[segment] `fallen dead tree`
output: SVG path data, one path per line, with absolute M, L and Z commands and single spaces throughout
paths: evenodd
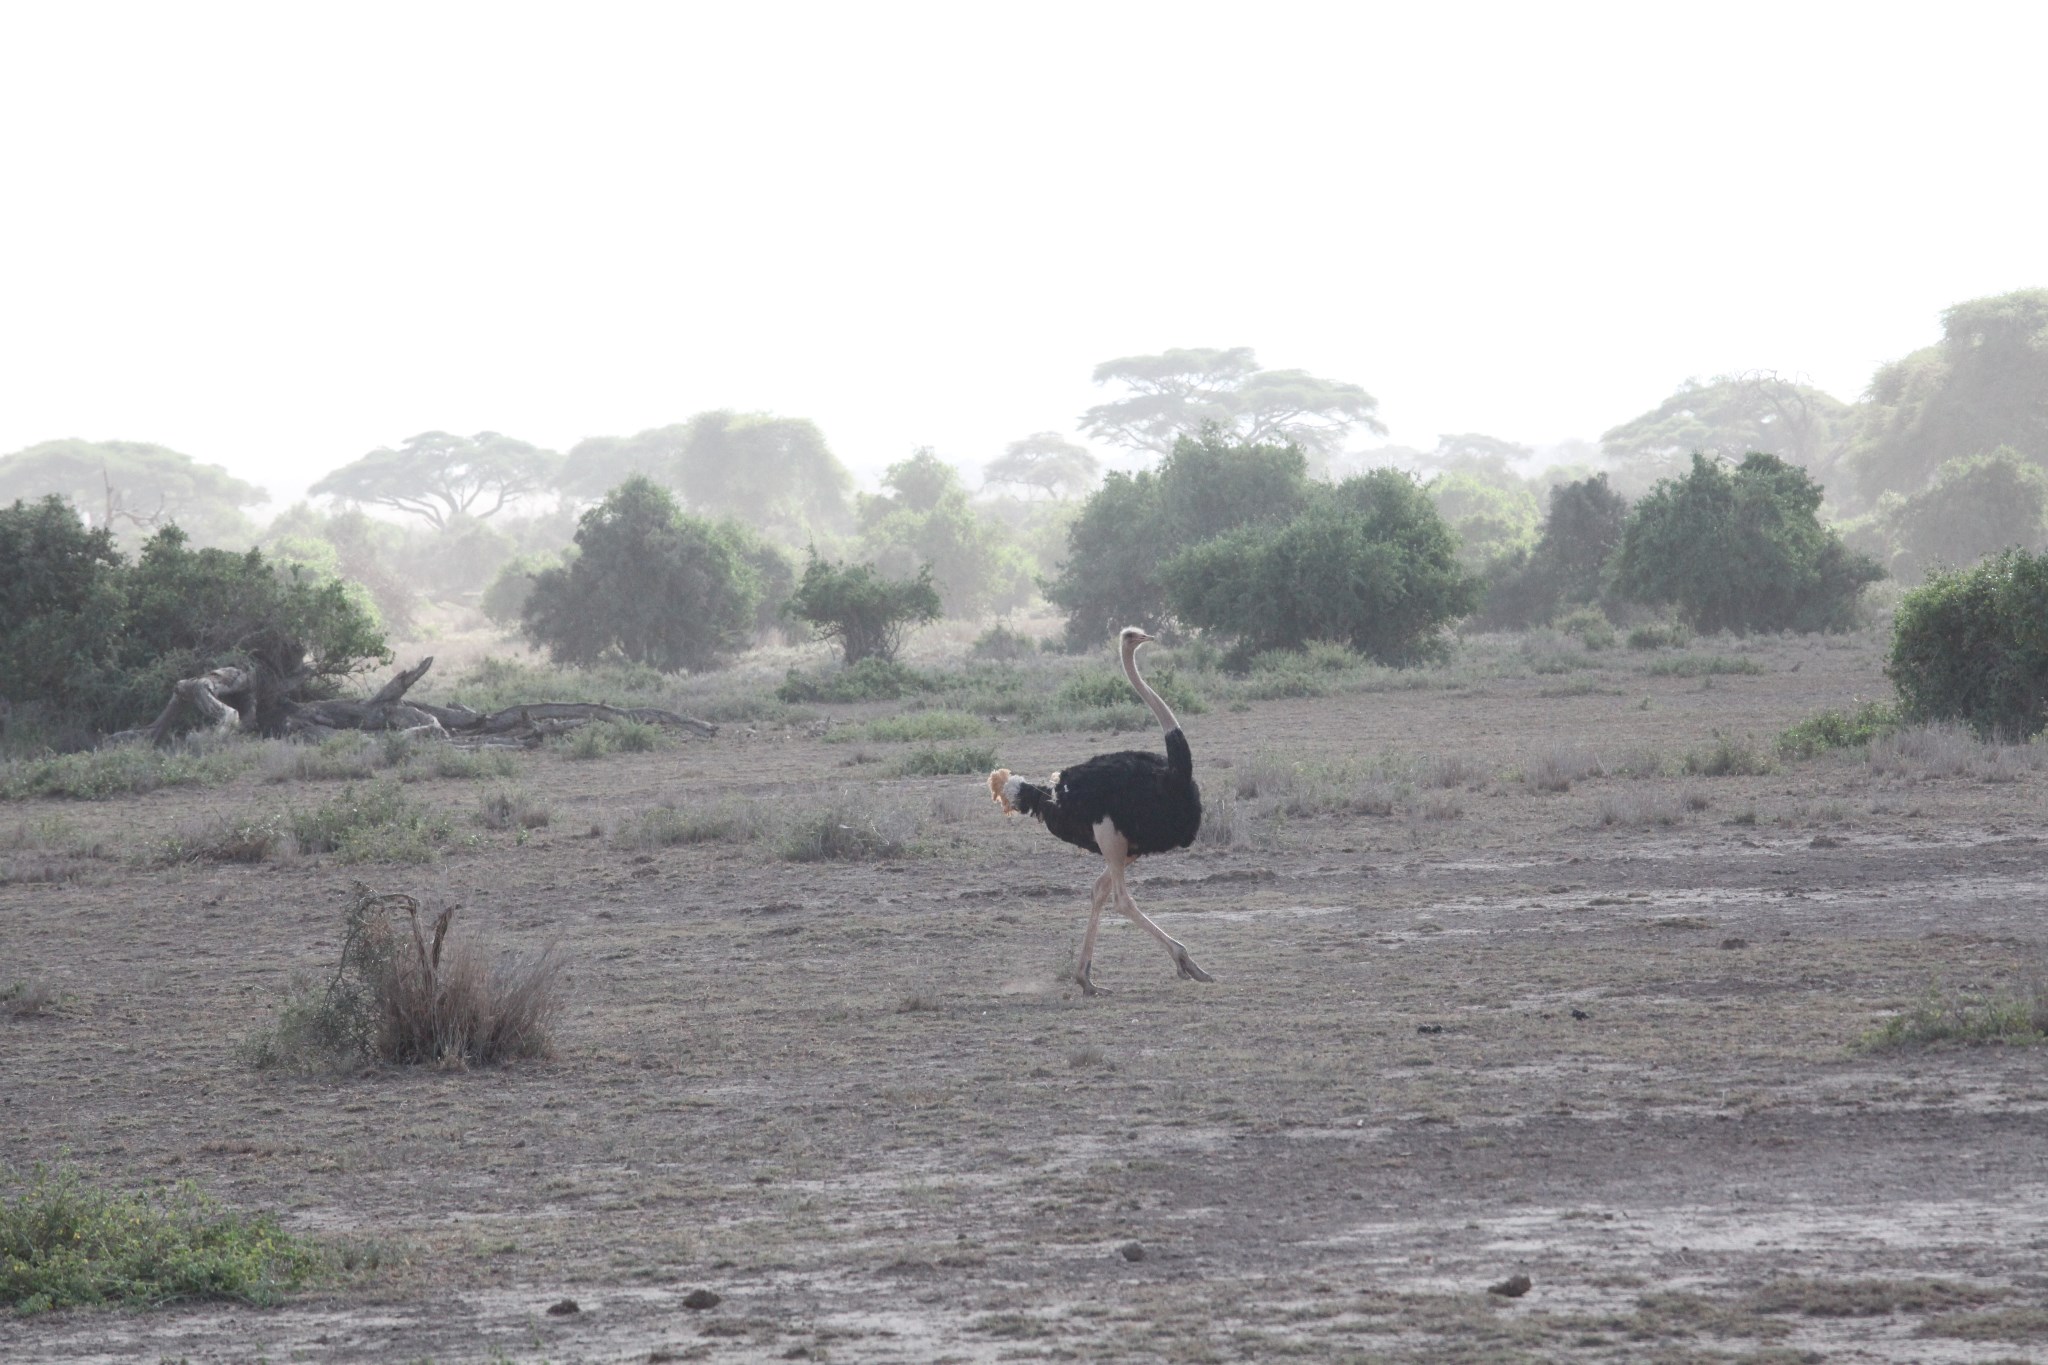
M 566 733 L 594 721 L 629 721 L 687 730 L 706 738 L 718 734 L 718 725 L 658 708 L 622 708 L 599 702 L 538 702 L 509 707 L 491 713 L 405 701 L 405 693 L 427 673 L 434 661 L 430 655 L 412 668 L 401 671 L 369 698 L 282 703 L 285 736 L 316 741 L 351 731 L 396 731 L 440 739 L 465 747 L 536 747 L 552 734 Z M 254 730 L 255 678 L 244 668 L 225 667 L 176 683 L 167 706 L 150 725 L 109 736 L 104 743 L 167 743 L 187 713 L 193 711 L 207 728 L 221 731 Z

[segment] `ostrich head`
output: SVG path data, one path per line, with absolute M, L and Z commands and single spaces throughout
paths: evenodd
M 1156 639 L 1141 628 L 1134 626 L 1126 626 L 1119 633 L 1120 649 L 1127 654 L 1134 653 L 1137 647 L 1145 643 L 1152 642 Z

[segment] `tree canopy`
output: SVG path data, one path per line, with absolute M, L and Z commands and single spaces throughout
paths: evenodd
M 1020 487 L 1056 498 L 1073 496 L 1090 488 L 1098 477 L 1099 463 L 1087 449 L 1051 431 L 1040 431 L 1010 444 L 1003 455 L 983 466 L 983 485 Z
M 408 438 L 398 449 L 380 448 L 328 474 L 309 488 L 311 495 L 382 507 L 421 518 L 438 530 L 461 515 L 485 520 L 520 498 L 544 490 L 552 482 L 560 457 L 528 443 L 490 431 L 468 437 L 431 430 Z
M 1860 503 L 1871 504 L 1885 491 L 1909 493 L 1926 486 L 1945 462 L 2008 447 L 2025 460 L 2048 467 L 2048 290 L 2033 289 L 1958 303 L 1944 312 L 1942 341 L 1882 367 L 1873 378 L 1860 410 L 1847 462 Z
M 1817 514 L 1823 491 L 1803 470 L 1771 454 L 1751 453 L 1735 468 L 1696 453 L 1688 475 L 1663 481 L 1636 504 L 1614 558 L 1614 586 L 1622 596 L 1651 605 L 1674 604 L 1690 626 L 1703 632 L 1764 630 L 1831 631 L 1852 627 L 1860 588 L 1885 574 L 1870 558 L 1847 550 L 1836 532 L 1820 524 Z
M 1111 473 L 1068 528 L 1068 555 L 1058 574 L 1041 585 L 1048 599 L 1067 612 L 1066 644 L 1074 650 L 1093 646 L 1129 623 L 1168 624 L 1171 613 L 1157 570 L 1162 561 L 1183 549 L 1240 527 L 1289 521 L 1305 507 L 1310 493 L 1306 457 L 1298 445 L 1242 444 L 1212 425 L 1198 437 L 1181 437 L 1157 472 Z
M 885 494 L 861 498 L 859 517 L 862 542 L 878 572 L 897 579 L 913 577 L 922 567 L 928 569 L 948 616 L 971 617 L 988 610 L 1006 611 L 1028 600 L 1032 586 L 1028 567 L 1002 522 L 980 516 L 967 495 L 957 470 L 929 448 L 921 448 L 909 459 L 890 466 L 883 479 Z
M 614 655 L 667 672 L 708 669 L 744 646 L 755 625 L 761 584 L 747 557 L 749 539 L 736 526 L 715 524 L 682 513 L 669 493 L 643 476 L 628 479 L 582 516 L 575 536 L 576 554 L 566 566 L 539 571 L 522 608 L 522 631 L 560 663 L 588 664 Z
M 1386 429 L 1377 416 L 1377 399 L 1355 384 L 1319 378 L 1299 369 L 1261 370 L 1250 347 L 1174 349 L 1155 355 L 1125 357 L 1100 363 L 1092 374 L 1096 384 L 1120 384 L 1129 392 L 1123 397 L 1091 408 L 1081 416 L 1081 427 L 1088 435 L 1136 451 L 1167 455 L 1181 437 L 1196 436 L 1211 424 L 1244 444 L 1292 443 L 1311 455 L 1326 456 L 1336 451 L 1354 425 L 1382 435 Z
M 1441 651 L 1440 628 L 1476 606 L 1476 582 L 1459 567 L 1454 538 L 1415 479 L 1396 470 L 1380 470 L 1331 487 L 1317 487 L 1302 513 L 1283 523 L 1245 526 L 1181 550 L 1158 569 L 1170 604 L 1180 620 L 1232 639 L 1240 652 L 1299 647 L 1316 640 L 1339 641 L 1381 662 L 1398 665 L 1428 658 Z
M 892 579 L 881 574 L 873 564 L 846 565 L 825 561 L 813 551 L 786 609 L 789 616 L 810 625 L 818 638 L 838 641 L 849 668 L 869 658 L 892 661 L 912 628 L 940 618 L 941 599 L 928 564 L 908 579 Z
M 1655 408 L 1604 433 L 1601 447 L 1625 487 L 1645 488 L 1657 479 L 1680 474 L 1694 452 L 1736 461 L 1749 452 L 1766 452 L 1825 477 L 1848 437 L 1851 407 L 1822 391 L 1766 370 L 1718 376 L 1709 381 L 1689 380 Z
M 69 502 L 89 524 L 137 541 L 165 525 L 178 524 L 193 540 L 209 544 L 249 543 L 254 529 L 242 509 L 265 502 L 265 490 L 238 478 L 219 465 L 203 463 L 165 446 L 142 442 L 65 440 L 41 442 L 0 458 L 0 502 L 57 495 Z
M 1931 485 L 1907 495 L 1885 492 L 1872 514 L 1844 527 L 1845 540 L 1878 552 L 1892 575 L 1916 583 L 1935 567 L 1967 565 L 2009 547 L 2038 552 L 2048 540 L 2048 471 L 2006 446 L 1988 453 L 1944 462 Z

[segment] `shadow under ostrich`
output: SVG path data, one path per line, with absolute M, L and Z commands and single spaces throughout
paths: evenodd
M 988 775 L 991 795 L 1006 813 L 1032 815 L 1059 839 L 1102 856 L 1106 867 L 1095 883 L 1076 978 L 1087 996 L 1103 992 L 1091 979 L 1092 956 L 1103 910 L 1113 898 L 1119 910 L 1165 946 L 1182 977 L 1205 982 L 1215 979 L 1196 965 L 1185 947 L 1139 910 L 1124 880 L 1127 868 L 1139 856 L 1185 848 L 1193 842 L 1201 824 L 1201 803 L 1188 742 L 1170 708 L 1137 672 L 1136 650 L 1154 638 L 1136 626 L 1127 626 L 1119 634 L 1119 648 L 1124 674 L 1163 727 L 1166 754 L 1129 750 L 1099 755 L 1052 774 L 1043 784 L 1031 783 L 1000 768 Z

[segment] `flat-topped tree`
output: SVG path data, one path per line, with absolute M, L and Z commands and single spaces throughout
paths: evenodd
M 1377 400 L 1358 385 L 1321 378 L 1299 369 L 1263 370 L 1250 348 L 1177 348 L 1155 355 L 1123 357 L 1098 364 L 1092 377 L 1097 384 L 1119 383 L 1129 391 L 1125 397 L 1088 409 L 1080 419 L 1081 429 L 1090 436 L 1136 451 L 1169 454 L 1179 438 L 1199 435 L 1210 426 L 1243 443 L 1291 443 L 1320 458 L 1334 454 L 1354 425 L 1382 435 L 1387 430 L 1377 416 Z
M 248 544 L 255 531 L 242 509 L 263 503 L 268 496 L 262 488 L 235 477 L 226 470 L 164 446 L 145 442 L 66 439 L 41 442 L 0 458 L 0 504 L 59 495 L 90 524 L 134 542 L 167 525 L 176 524 L 195 540 L 207 544 Z
M 310 488 L 310 494 L 387 508 L 424 519 L 438 531 L 461 515 L 485 520 L 522 497 L 547 489 L 561 460 L 554 453 L 493 431 L 468 437 L 430 430 L 407 439 L 397 448 L 380 448 L 328 474 Z

